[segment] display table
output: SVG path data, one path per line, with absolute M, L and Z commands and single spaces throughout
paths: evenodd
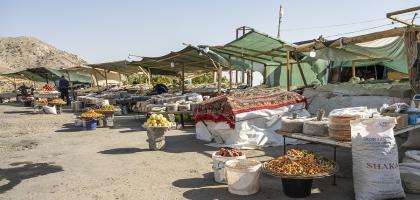
M 176 115 L 176 114 L 180 115 L 180 123 L 183 129 L 185 127 L 184 120 L 184 114 L 188 114 L 191 115 L 192 113 L 193 112 L 189 110 L 187 111 L 171 111 L 155 112 L 152 111 L 147 113 L 150 115 L 153 114 L 160 114 L 165 115 L 172 114 Z
M 7 92 L 3 93 L 0 93 L 0 103 L 3 103 L 3 99 L 8 99 L 10 102 L 10 99 L 15 98 L 17 98 L 18 93 L 14 92 Z
M 43 98 L 52 99 L 60 97 L 61 93 L 59 92 L 50 92 L 48 93 L 35 93 L 34 96 L 36 98 Z
M 283 136 L 283 152 L 285 155 L 287 151 L 286 144 L 286 138 L 291 138 L 309 142 L 320 144 L 324 145 L 333 146 L 334 150 L 333 160 L 336 162 L 336 148 L 338 147 L 351 148 L 353 143 L 349 142 L 338 141 L 328 137 L 313 136 L 301 133 L 289 133 L 278 130 L 275 132 Z M 394 129 L 394 135 L 399 135 L 406 132 L 419 128 L 420 128 L 420 125 L 410 125 L 406 127 L 401 129 Z M 333 185 L 337 184 L 336 183 L 336 179 L 334 174 L 333 179 Z

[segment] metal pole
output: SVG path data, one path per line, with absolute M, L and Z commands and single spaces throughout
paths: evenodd
M 279 18 L 278 27 L 277 39 L 280 39 L 280 31 L 281 25 L 283 14 L 283 8 L 280 4 L 279 14 Z

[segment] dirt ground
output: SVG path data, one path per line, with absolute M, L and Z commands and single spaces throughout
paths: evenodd
M 182 130 L 172 130 L 167 135 L 167 148 L 163 151 L 149 151 L 146 132 L 141 128 L 142 119 L 116 119 L 114 128 L 99 128 L 94 131 L 85 131 L 80 128 L 72 126 L 76 115 L 67 112 L 57 116 L 40 114 L 31 114 L 32 109 L 23 107 L 13 104 L 2 104 L 0 110 L 0 200 L 21 200 L 40 199 L 44 200 L 71 199 L 144 199 L 150 200 L 159 199 L 197 199 L 201 200 L 212 199 L 291 199 L 283 195 L 281 180 L 261 174 L 260 181 L 260 191 L 256 194 L 249 196 L 237 196 L 229 193 L 226 185 L 214 183 L 213 179 L 210 154 L 216 150 L 195 139 L 193 127 Z M 354 199 L 351 175 L 351 155 L 348 149 L 339 148 L 337 154 L 340 171 L 336 186 L 332 186 L 332 177 L 313 181 L 313 193 L 308 199 Z M 247 157 L 264 161 L 282 154 L 282 147 L 272 147 L 261 150 L 250 150 L 245 152 Z M 319 145 L 307 144 L 298 147 L 314 150 L 332 159 L 333 148 Z M 420 196 L 408 195 L 407 199 L 420 199 Z

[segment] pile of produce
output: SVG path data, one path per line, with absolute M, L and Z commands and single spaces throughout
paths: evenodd
M 42 87 L 42 92 L 45 92 L 54 91 L 54 87 L 50 86 L 52 85 L 46 84 Z
M 92 119 L 98 119 L 103 117 L 103 115 L 94 111 L 95 110 L 89 110 L 81 114 L 82 119 L 83 118 Z
M 116 112 L 116 108 L 112 105 L 104 105 L 102 106 L 101 106 L 95 109 L 96 112 L 101 113 L 112 112 Z
M 47 105 L 48 104 L 48 100 L 46 99 L 41 99 L 38 101 L 38 105 Z
M 241 152 L 237 151 L 233 149 L 225 148 L 221 148 L 218 153 L 217 155 L 219 155 L 225 157 L 234 157 L 241 156 L 244 154 Z
M 53 105 L 65 105 L 66 103 L 64 100 L 59 98 L 60 99 L 53 99 L 52 101 L 48 102 Z
M 144 124 L 144 126 L 162 127 L 166 127 L 173 126 L 172 122 L 168 121 L 162 114 L 152 114 L 147 120 Z
M 336 167 L 334 163 L 325 159 L 314 153 L 304 150 L 298 150 L 292 149 L 287 152 L 287 155 L 282 156 L 265 163 L 264 162 L 263 169 L 268 171 L 272 174 L 278 176 L 301 176 L 305 177 L 329 175 L 329 174 L 333 173 Z

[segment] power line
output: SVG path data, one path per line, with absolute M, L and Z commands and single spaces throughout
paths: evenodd
M 383 27 L 392 25 L 396 24 L 393 22 L 388 24 L 372 27 L 367 28 L 354 31 L 342 33 L 333 35 L 325 36 L 324 38 L 334 37 L 344 35 L 355 33 L 361 32 L 374 29 Z
M 375 18 L 377 19 L 373 19 L 360 21 L 348 23 L 338 24 L 329 25 L 321 26 L 304 27 L 288 29 L 281 30 L 281 32 L 296 31 L 308 30 L 321 29 L 329 28 L 346 26 L 362 24 L 374 22 L 380 21 L 389 20 L 388 18 Z M 398 16 L 404 16 L 412 14 L 413 13 L 405 13 Z
M 338 36 L 350 34 L 354 33 L 361 32 L 374 29 L 383 27 L 387 26 L 394 25 L 397 23 L 395 22 L 391 22 L 391 23 L 378 26 L 372 27 L 367 28 L 354 31 L 342 33 L 333 35 L 326 36 L 323 38 L 326 38 Z M 402 19 L 404 20 L 409 21 L 413 19 L 413 18 L 408 19 Z M 416 18 L 415 16 L 414 19 L 420 18 L 420 16 L 417 16 Z
M 349 23 L 339 24 L 330 25 L 322 26 L 304 27 L 297 28 L 291 29 L 287 29 L 281 31 L 296 31 L 305 30 L 322 29 L 327 28 L 338 27 L 352 25 L 367 23 L 373 22 L 386 20 L 388 18 L 382 18 L 380 19 L 375 19 L 362 21 Z

